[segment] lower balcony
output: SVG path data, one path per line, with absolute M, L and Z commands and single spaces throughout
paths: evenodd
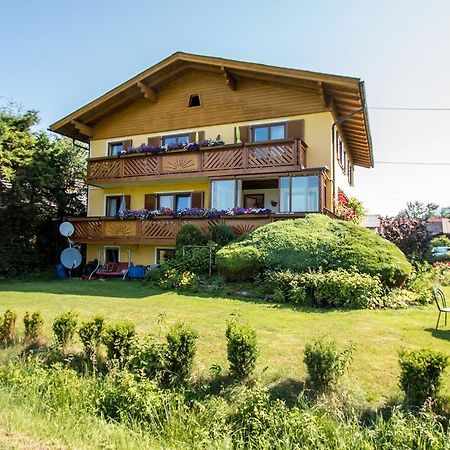
M 71 239 L 78 243 L 140 244 L 155 245 L 174 245 L 176 236 L 181 227 L 186 224 L 194 224 L 204 229 L 217 224 L 226 224 L 234 230 L 236 237 L 241 236 L 263 225 L 276 221 L 304 217 L 306 213 L 291 213 L 289 214 L 246 214 L 239 216 L 222 216 L 215 218 L 193 217 L 156 217 L 149 219 L 121 219 L 105 217 L 72 218 L 68 219 L 73 223 L 75 230 Z M 332 215 L 332 213 L 324 208 L 321 213 Z

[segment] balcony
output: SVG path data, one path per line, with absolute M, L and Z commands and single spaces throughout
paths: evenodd
M 110 157 L 92 158 L 88 160 L 87 183 L 98 186 L 105 186 L 125 182 L 146 182 L 152 180 L 160 180 L 165 178 L 192 177 L 236 176 L 247 174 L 280 173 L 302 170 L 306 168 L 306 150 L 307 146 L 302 139 L 291 139 L 267 143 L 235 144 L 201 149 L 196 151 L 173 151 L 161 154 L 152 155 L 146 154 L 133 154 Z
M 237 238 L 261 226 L 276 221 L 304 217 L 306 213 L 294 213 L 290 214 L 263 214 L 232 216 L 222 216 L 218 218 L 184 217 L 177 218 L 167 217 L 160 217 L 142 220 L 136 219 L 128 219 L 122 220 L 106 217 L 73 218 L 69 219 L 74 224 L 75 232 L 71 238 L 77 243 L 137 244 L 164 245 L 175 246 L 175 238 L 177 233 L 184 224 L 194 224 L 204 229 L 216 224 L 227 224 L 233 229 Z M 332 215 L 332 213 L 323 208 L 322 213 Z

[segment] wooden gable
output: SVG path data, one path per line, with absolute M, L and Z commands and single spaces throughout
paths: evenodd
M 200 70 L 193 69 L 167 85 L 158 93 L 158 101 L 153 103 L 143 99 L 137 100 L 129 106 L 103 119 L 93 127 L 93 138 L 98 139 L 158 132 L 164 130 L 190 129 L 205 126 L 287 116 L 324 111 L 319 95 L 304 88 L 245 78 L 239 79 L 237 89 L 233 90 L 228 87 L 221 75 Z M 200 94 L 201 106 L 193 108 L 187 107 L 191 94 Z

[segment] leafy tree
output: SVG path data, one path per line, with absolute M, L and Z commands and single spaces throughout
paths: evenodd
M 396 217 L 389 217 L 381 218 L 380 225 L 380 234 L 381 236 L 397 245 L 405 254 L 409 259 L 423 259 L 428 249 L 428 233 L 426 224 L 426 220 L 416 218 L 412 218 L 404 216 L 398 216 Z
M 43 131 L 34 131 L 39 122 L 38 113 L 32 110 L 23 112 L 16 108 L 9 106 L 0 109 L 0 277 L 13 276 L 36 267 L 37 264 L 44 265 L 54 262 L 58 251 L 57 247 L 59 238 L 57 230 L 58 223 L 66 216 L 82 214 L 85 210 L 85 189 L 84 182 L 86 166 L 86 148 L 76 145 L 68 138 L 57 138 Z
M 437 215 L 437 211 L 440 206 L 434 203 L 429 203 L 425 204 L 418 201 L 413 202 L 408 202 L 407 207 L 403 210 L 399 212 L 398 216 L 413 219 L 427 220 L 431 217 Z

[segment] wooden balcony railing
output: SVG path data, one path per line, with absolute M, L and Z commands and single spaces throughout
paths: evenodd
M 218 219 L 193 217 L 171 218 L 161 217 L 143 220 L 135 219 L 127 219 L 123 220 L 105 217 L 74 218 L 68 219 L 73 223 L 75 230 L 71 239 L 78 243 L 140 244 L 155 244 L 174 245 L 177 232 L 185 224 L 194 224 L 203 229 L 219 223 L 229 225 L 234 231 L 237 238 L 263 225 L 276 221 L 304 217 L 304 213 L 288 214 L 247 215 L 237 216 L 222 216 Z
M 307 146 L 302 139 L 293 139 L 269 143 L 235 144 L 212 148 L 207 148 L 196 151 L 174 151 L 157 155 L 139 154 L 132 154 L 112 157 L 92 158 L 88 160 L 88 167 L 87 182 L 98 186 L 125 181 L 144 181 L 168 178 L 195 176 L 221 176 L 295 171 L 306 168 L 306 150 Z

